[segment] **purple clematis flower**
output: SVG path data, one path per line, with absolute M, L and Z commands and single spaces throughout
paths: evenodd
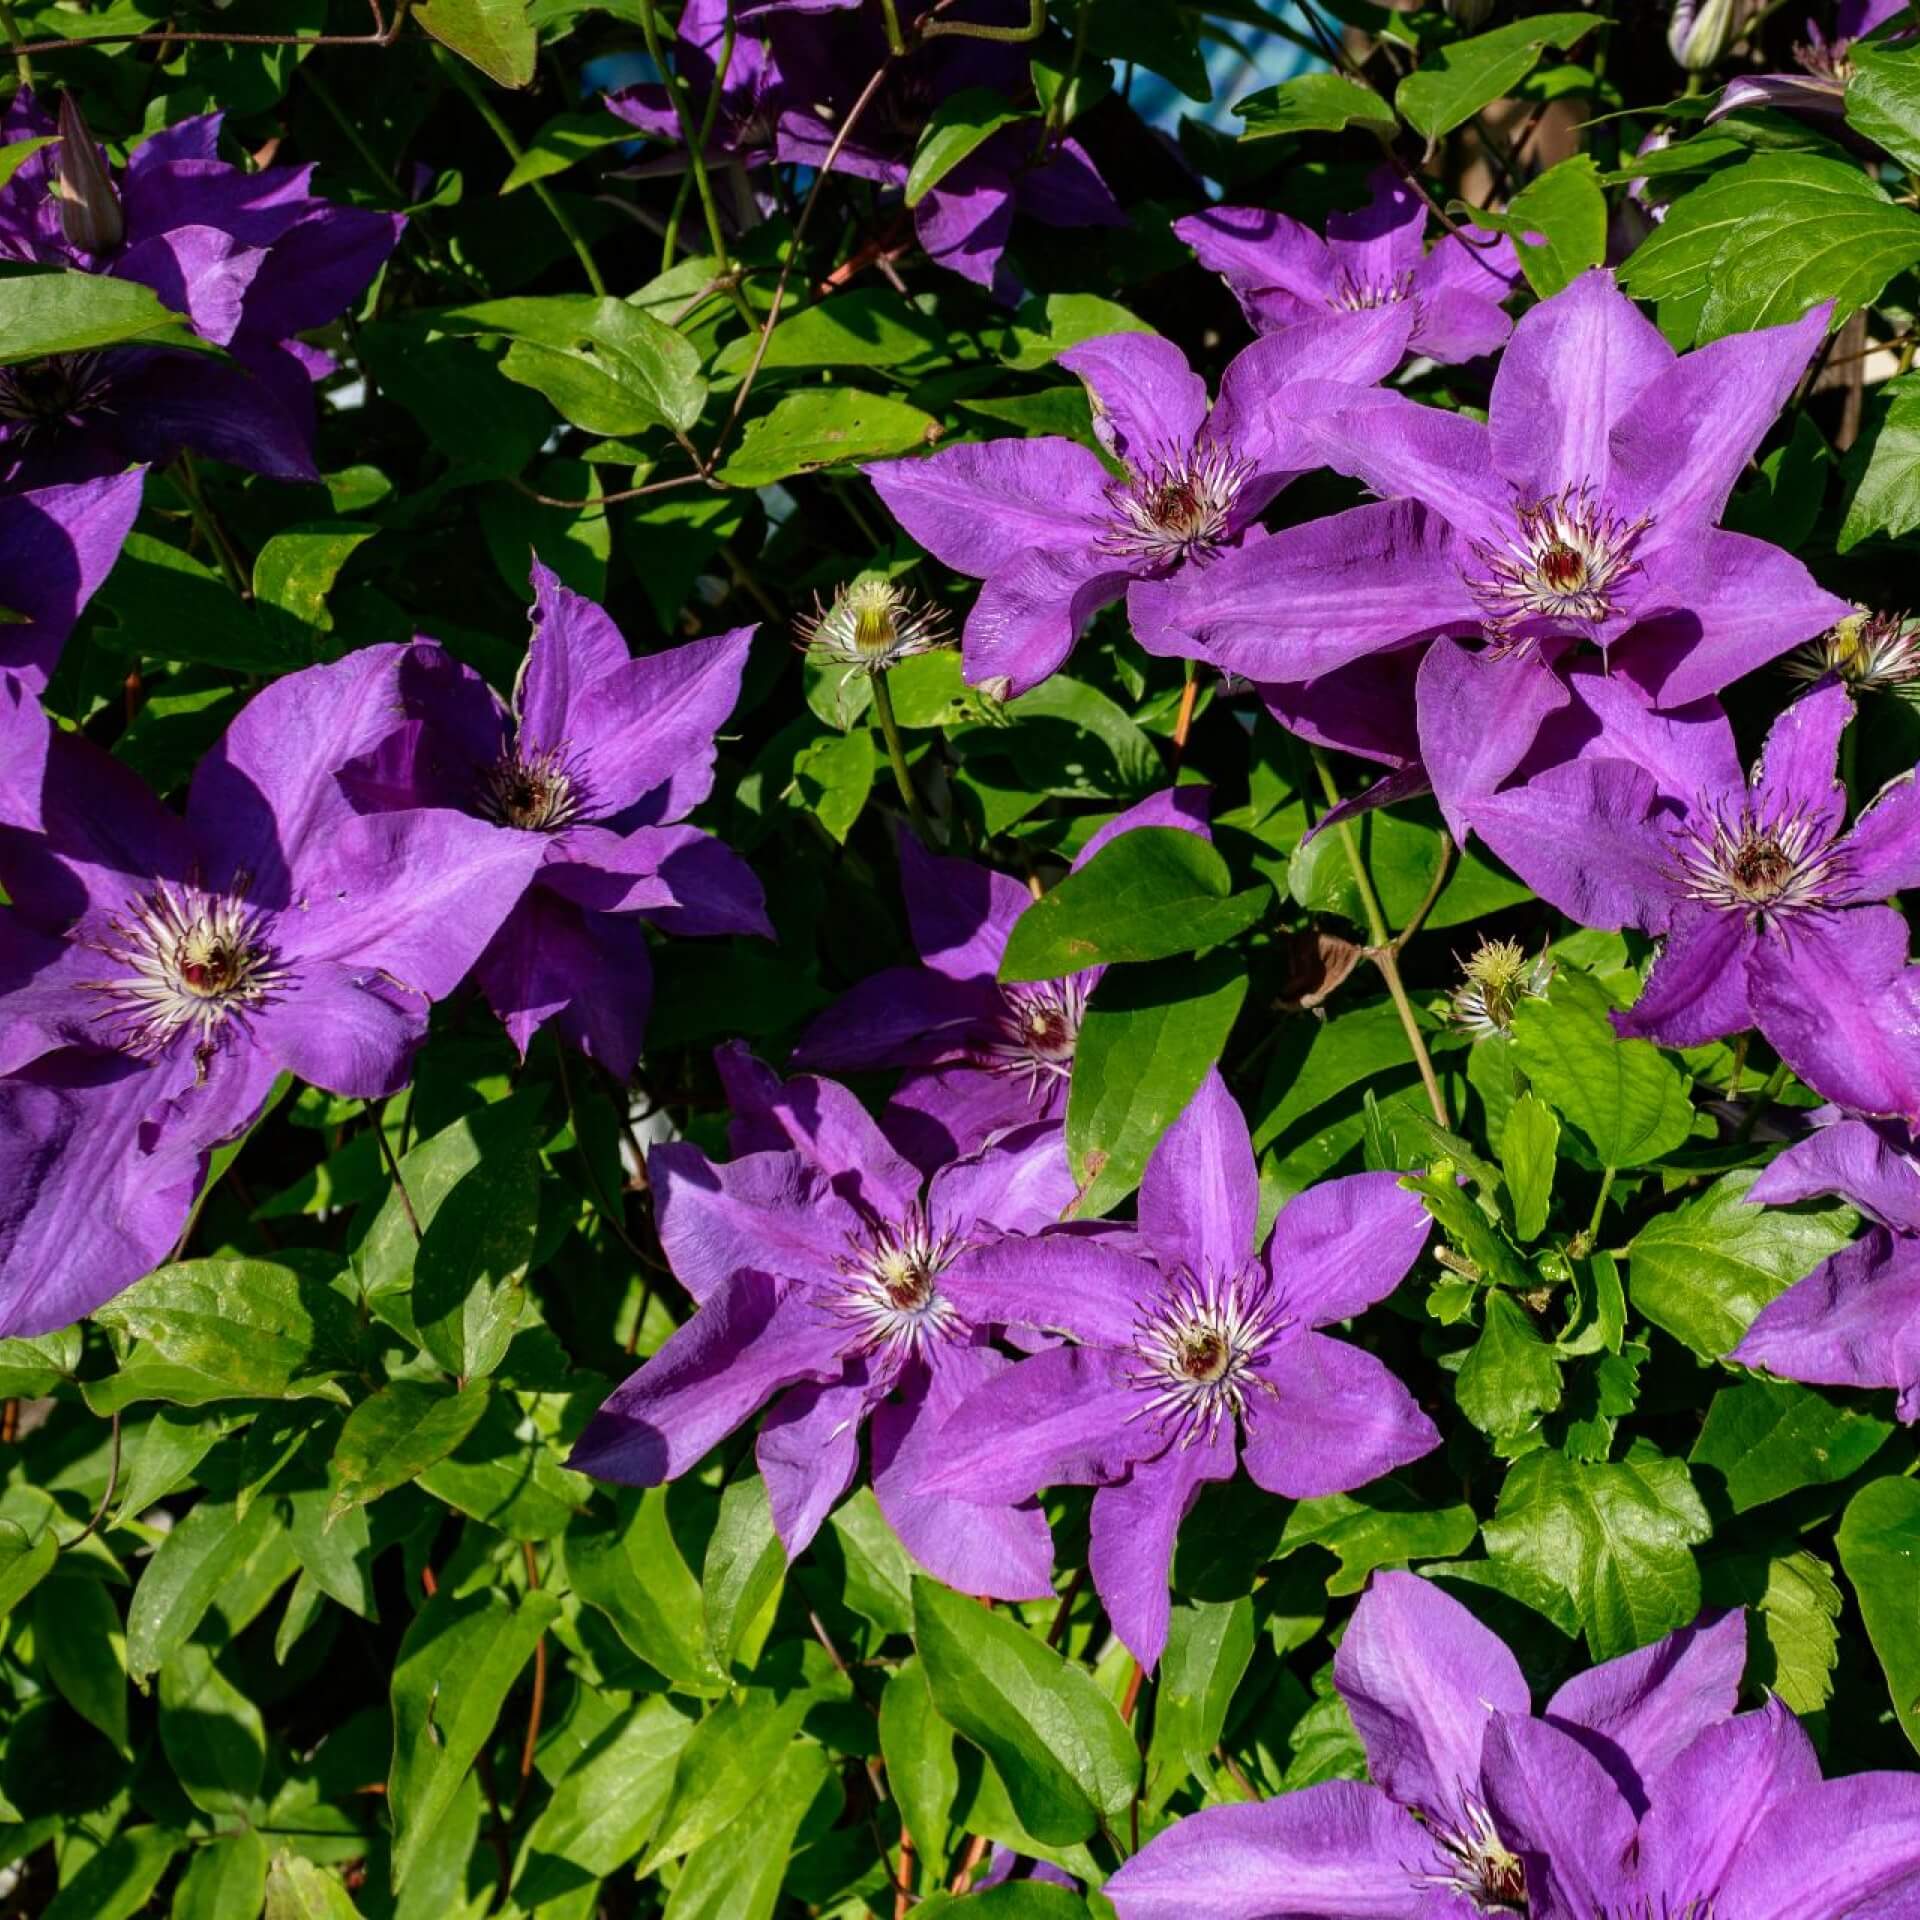
M 883 1117 L 888 1133 L 924 1171 L 976 1150 L 1010 1127 L 1063 1120 L 1081 1018 L 1104 968 L 1087 969 L 1059 980 L 1002 986 L 996 978 L 1012 928 L 1034 899 L 1024 884 L 968 861 L 934 856 L 903 834 L 898 850 L 909 923 L 924 965 L 886 969 L 857 984 L 810 1025 L 794 1051 L 796 1066 L 847 1073 L 896 1066 L 908 1068 Z M 1117 816 L 1092 836 L 1073 864 L 1076 872 L 1120 834 L 1145 825 L 1188 829 L 1205 837 L 1208 788 L 1189 786 L 1160 792 Z
M 1811 1135 L 1781 1153 L 1752 1185 L 1746 1198 L 1753 1204 L 1786 1205 L 1821 1195 L 1839 1195 L 1865 1213 L 1872 1224 L 1862 1238 L 1825 1261 L 1761 1310 L 1729 1358 L 1785 1378 L 1819 1384 L 1895 1389 L 1898 1418 L 1910 1423 L 1920 1419 L 1920 1159 L 1912 1130 L 1900 1122 L 1862 1119 L 1830 1108 L 1823 1110 Z
M 1476 803 L 1472 820 L 1489 846 L 1541 895 L 1586 926 L 1640 928 L 1666 943 L 1637 1004 L 1614 1019 L 1621 1032 L 1685 1047 L 1757 1027 L 1806 1084 L 1858 1112 L 1920 1117 L 1920 974 L 1909 967 L 1907 922 L 1884 898 L 1920 881 L 1920 792 L 1910 774 L 1891 784 L 1847 832 L 1845 788 L 1834 775 L 1840 738 L 1854 711 L 1845 687 L 1830 683 L 1791 705 L 1775 723 L 1751 779 L 1742 779 L 1729 727 L 1713 713 L 1603 732 L 1574 758 Z M 1618 700 L 1613 717 L 1631 725 L 1631 701 Z
M 77 618 L 114 566 L 140 506 L 145 472 L 136 470 L 102 479 L 0 497 L 0 671 L 16 675 L 33 691 L 43 690 Z
M 1502 306 L 1521 278 L 1512 241 L 1468 227 L 1471 241 L 1449 234 L 1429 252 L 1423 246 L 1427 208 L 1391 169 L 1381 169 L 1371 178 L 1371 203 L 1357 212 L 1330 214 L 1325 238 L 1287 215 L 1255 207 L 1217 207 L 1174 221 L 1173 232 L 1193 249 L 1202 266 L 1222 274 L 1256 332 L 1270 332 L 1329 311 L 1350 316 L 1404 304 L 1414 311 L 1408 350 L 1448 365 L 1496 352 L 1513 328 Z
M 1835 120 L 1844 120 L 1846 88 L 1852 77 L 1851 49 L 1854 43 L 1906 10 L 1905 0 L 1841 0 L 1835 14 L 1835 36 L 1829 40 L 1811 16 L 1806 23 L 1806 39 L 1793 49 L 1799 72 L 1740 76 L 1727 83 L 1706 119 L 1708 123 L 1747 107 L 1770 108 Z
M 957 93 L 987 88 L 1015 105 L 1032 96 L 1024 47 L 961 36 L 931 38 L 890 63 L 877 7 L 854 0 L 851 5 L 763 7 L 749 11 L 768 16 L 770 54 L 784 80 L 775 147 L 779 160 L 818 169 L 871 76 L 884 65 L 886 76 L 834 160 L 834 171 L 903 189 L 921 134 L 934 110 Z M 915 233 L 928 257 L 1012 304 L 1023 290 L 1003 257 L 1016 212 L 1061 228 L 1126 226 L 1128 220 L 1079 142 L 1068 135 L 1045 139 L 1033 118 L 999 128 L 938 181 L 911 211 Z M 965 15 L 981 25 L 1013 26 L 1027 20 L 1025 0 L 979 0 Z M 910 41 L 926 6 L 903 0 L 897 12 Z
M 1550 1920 L 1826 1920 L 1911 1914 L 1920 1882 L 1920 1774 L 1883 1772 L 1826 1781 L 1799 1721 L 1774 1697 L 1760 1711 L 1735 1712 L 1747 1638 L 1740 1613 L 1687 1629 L 1568 1681 L 1537 1718 L 1514 1656 L 1463 1607 L 1412 1574 L 1375 1574 L 1335 1658 L 1335 1684 L 1351 1706 L 1375 1784 L 1325 1782 L 1259 1805 L 1211 1807 L 1180 1820 L 1126 1863 L 1104 1888 L 1121 1920 L 1182 1920 L 1199 1911 L 1220 1920 L 1466 1920 L 1493 1912 Z
M 221 115 L 206 115 L 167 128 L 140 143 L 116 182 L 73 114 L 63 114 L 60 143 L 32 154 L 0 189 L 0 260 L 100 273 L 145 283 L 229 359 L 127 346 L 0 368 L 0 479 L 19 486 L 97 477 L 139 460 L 162 464 L 186 447 L 280 479 L 315 479 L 313 381 L 332 368 L 331 359 L 292 337 L 331 322 L 364 290 L 398 241 L 404 216 L 338 206 L 308 192 L 312 167 L 268 167 L 249 173 L 216 158 Z M 24 89 L 0 119 L 7 142 L 53 135 L 56 125 Z M 60 193 L 62 179 L 84 178 L 94 198 L 117 202 L 118 221 L 76 222 Z M 89 249 L 69 231 L 112 244 Z
M 1258 1485 L 1296 1499 L 1349 1490 L 1429 1452 L 1437 1432 L 1396 1378 L 1371 1354 L 1317 1331 L 1382 1299 L 1409 1270 L 1425 1242 L 1431 1221 L 1391 1172 L 1346 1176 L 1307 1190 L 1283 1208 L 1264 1251 L 1256 1243 L 1260 1191 L 1246 1121 L 1214 1070 L 1149 1160 L 1139 1194 L 1137 1242 L 1091 1237 L 1072 1227 L 987 1247 L 955 1264 L 949 1295 L 967 1318 L 1063 1334 L 1076 1343 L 1035 1354 L 977 1391 L 945 1421 L 919 1487 L 991 1510 L 1059 1484 L 1093 1484 L 1090 1572 L 1114 1628 L 1145 1669 L 1156 1664 L 1168 1634 L 1170 1565 L 1178 1527 L 1205 1481 L 1231 1478 L 1240 1455 Z
M 477 981 L 523 1056 L 534 1034 L 550 1020 L 568 1041 L 624 1079 L 638 1059 L 649 1006 L 651 969 L 641 915 L 670 934 L 771 934 L 759 882 L 739 856 L 700 829 L 680 823 L 712 791 L 717 733 L 735 704 L 754 628 L 747 627 L 636 659 L 603 609 L 567 589 L 536 559 L 532 639 L 511 709 L 470 669 L 432 642 L 415 642 L 395 663 L 393 712 L 405 718 L 373 751 L 341 769 L 340 784 L 355 806 L 369 815 L 396 808 L 450 808 L 485 822 L 495 838 L 525 850 L 532 884 L 477 962 Z
M 653 1485 L 679 1477 L 771 1399 L 774 1403 L 755 1445 L 777 1529 L 791 1557 L 803 1551 L 858 1470 L 860 1424 L 871 1421 L 874 1491 L 893 1528 L 923 1567 L 956 1589 L 1016 1600 L 1050 1592 L 1051 1541 L 1044 1517 L 1032 1502 L 989 1514 L 915 1486 L 928 1444 L 945 1416 L 971 1392 L 1010 1367 L 950 1294 L 946 1274 L 971 1247 L 1054 1221 L 1074 1195 L 1059 1129 L 1024 1128 L 922 1180 L 849 1092 L 829 1080 L 780 1080 L 736 1044 L 716 1055 L 732 1110 L 733 1161 L 717 1165 L 688 1143 L 655 1148 L 648 1160 L 662 1243 L 675 1272 L 700 1304 L 693 1318 L 609 1398 L 576 1445 L 571 1465 L 622 1484 Z
M 404 1084 L 433 1002 L 452 992 L 526 887 L 540 851 L 454 815 L 428 811 L 357 820 L 334 786 L 333 767 L 391 723 L 385 705 L 395 647 L 379 647 L 285 677 L 251 700 L 196 771 L 184 820 L 166 810 L 126 767 L 75 734 L 55 732 L 18 681 L 0 679 L 0 882 L 11 905 L 0 917 L 0 1073 L 23 1073 L 5 1092 L 0 1157 L 0 1331 L 50 1331 L 100 1304 L 160 1259 L 184 1222 L 195 1155 L 247 1129 L 283 1070 L 345 1097 L 383 1098 Z M 108 1167 L 109 1141 L 129 1164 Z
M 1419 756 L 1451 824 L 1464 832 L 1471 797 L 1494 788 L 1524 759 L 1543 722 L 1570 699 L 1562 666 L 1595 647 L 1659 708 L 1679 707 L 1712 693 L 1835 623 L 1849 610 L 1781 548 L 1716 526 L 1736 481 L 1806 364 L 1826 325 L 1826 308 L 1788 326 L 1725 338 L 1679 357 L 1605 271 L 1593 270 L 1524 315 L 1498 365 L 1486 425 L 1385 392 L 1363 393 L 1307 431 L 1328 462 L 1391 498 L 1287 530 L 1225 558 L 1203 576 L 1186 575 L 1140 590 L 1134 613 L 1186 638 L 1183 648 L 1260 683 L 1308 684 L 1380 655 L 1424 646 L 1416 691 Z
M 1353 387 L 1384 377 L 1403 357 L 1413 315 L 1405 306 L 1299 323 L 1254 342 L 1226 367 L 1215 403 L 1176 345 L 1155 334 L 1121 333 L 1086 342 L 1059 356 L 1088 386 L 1100 440 L 1125 468 L 1117 479 L 1088 447 L 1060 436 L 992 440 L 877 464 L 865 470 L 900 525 L 942 563 L 985 582 L 963 629 L 963 664 L 967 681 L 1017 695 L 1041 683 L 1063 664 L 1082 629 L 1098 610 L 1127 594 L 1136 635 L 1150 651 L 1188 651 L 1161 642 L 1161 622 L 1133 589 L 1135 583 L 1178 579 L 1204 600 L 1216 560 L 1248 538 L 1263 510 L 1290 480 L 1320 463 L 1307 438 L 1310 418 L 1351 398 Z
M 753 31 L 737 28 L 723 75 L 719 65 L 727 35 L 730 0 L 690 0 L 677 25 L 675 64 L 697 126 L 702 122 L 717 83 L 720 93 L 708 155 L 752 168 L 773 158 L 774 131 L 785 97 L 781 76 L 763 39 Z M 602 103 L 615 116 L 656 139 L 677 144 L 682 139 L 679 119 L 665 84 L 654 82 L 623 87 L 605 94 Z M 643 161 L 640 172 L 651 170 Z

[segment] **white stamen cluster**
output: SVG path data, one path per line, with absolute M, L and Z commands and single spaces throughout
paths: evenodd
M 1823 822 L 1798 811 L 1773 819 L 1762 819 L 1749 802 L 1730 820 L 1716 809 L 1706 810 L 1703 822 L 1688 827 L 1675 846 L 1680 879 L 1689 897 L 1720 910 L 1745 914 L 1756 927 L 1767 919 L 1826 905 L 1825 894 L 1837 877 L 1840 860 Z
M 1003 987 L 1004 1008 L 1000 1020 L 1000 1033 L 987 1052 L 986 1063 L 993 1070 L 1025 1078 L 1030 1094 L 1047 1081 L 1069 1079 L 1088 992 L 1083 975 L 1056 980 Z
M 1462 964 L 1463 981 L 1450 996 L 1450 1015 L 1453 1023 L 1479 1040 L 1509 1030 L 1514 1010 L 1523 998 L 1544 998 L 1556 968 L 1544 953 L 1530 957 L 1516 940 L 1483 940 L 1472 956 Z
M 508 749 L 484 776 L 477 800 L 480 813 L 501 824 L 534 832 L 555 832 L 583 817 L 587 798 L 577 775 L 567 765 L 561 748 L 531 753 L 517 747 Z
M 1569 487 L 1553 498 L 1515 506 L 1515 530 L 1502 547 L 1490 542 L 1474 542 L 1471 550 L 1487 571 L 1485 577 L 1466 583 L 1484 609 L 1493 638 L 1524 642 L 1520 629 L 1535 619 L 1600 623 L 1616 610 L 1617 588 L 1639 568 L 1633 550 L 1651 522 L 1645 518 L 1631 521 L 1606 511 L 1583 485 Z
M 112 388 L 104 357 L 99 351 L 56 355 L 0 369 L 0 422 L 21 425 L 28 436 L 41 429 L 75 421 L 85 413 L 105 410 Z
M 1413 298 L 1414 272 L 1410 269 L 1394 276 L 1371 279 L 1357 279 L 1349 272 L 1343 270 L 1327 303 L 1338 311 L 1364 311 L 1405 303 Z
M 1796 679 L 1814 682 L 1832 674 L 1857 691 L 1896 691 L 1908 699 L 1920 698 L 1920 629 L 1906 614 L 1880 613 L 1862 609 L 1836 623 L 1827 633 L 1797 649 L 1784 663 L 1785 670 Z
M 900 1221 L 875 1223 L 850 1243 L 850 1252 L 838 1262 L 845 1279 L 832 1310 L 854 1330 L 851 1352 L 879 1354 L 900 1363 L 925 1356 L 934 1345 L 965 1337 L 970 1330 L 962 1315 L 938 1289 L 937 1278 L 959 1250 L 952 1233 L 935 1233 L 918 1209 Z
M 1444 1862 L 1444 1871 L 1413 1875 L 1417 1885 L 1447 1890 L 1471 1901 L 1478 1912 L 1490 1914 L 1525 1914 L 1527 1903 L 1523 1861 L 1502 1844 L 1485 1807 L 1469 1796 L 1464 1803 L 1464 1825 L 1451 1829 L 1431 1820 L 1427 1825 Z
M 1131 1382 L 1147 1397 L 1135 1417 L 1154 1417 L 1162 1426 L 1175 1428 L 1182 1448 L 1214 1438 L 1223 1422 L 1241 1417 L 1250 1391 L 1275 1392 L 1254 1368 L 1260 1354 L 1292 1317 L 1281 1311 L 1265 1273 L 1255 1264 L 1225 1279 L 1210 1271 L 1201 1277 L 1185 1271 L 1172 1278 L 1170 1295 L 1136 1322 Z
M 840 591 L 828 605 L 816 601 L 815 614 L 797 620 L 794 628 L 806 651 L 816 659 L 862 673 L 882 673 L 907 658 L 947 645 L 946 610 L 916 597 L 882 578 L 863 578 Z
M 107 1000 L 113 1045 L 142 1057 L 158 1056 L 183 1032 L 204 1053 L 225 1021 L 244 1018 L 287 977 L 264 938 L 265 915 L 248 908 L 241 899 L 158 882 L 151 893 L 131 902 L 111 924 L 112 937 L 98 947 L 120 970 L 115 977 L 87 984 Z
M 1256 464 L 1225 447 L 1204 440 L 1186 453 L 1154 454 L 1125 481 L 1114 482 L 1104 491 L 1115 516 L 1097 545 L 1105 553 L 1163 564 L 1208 557 L 1228 537 L 1233 506 Z

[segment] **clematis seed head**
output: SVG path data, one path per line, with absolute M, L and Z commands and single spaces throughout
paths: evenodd
M 1787 672 L 1798 680 L 1817 681 L 1832 673 L 1855 691 L 1893 691 L 1910 700 L 1920 698 L 1920 627 L 1905 613 L 1883 613 L 1861 608 L 1840 620 L 1824 634 L 1795 651 L 1784 664 Z
M 863 576 L 841 590 L 827 606 L 816 601 L 816 612 L 797 621 L 794 628 L 807 652 L 814 658 L 868 674 L 887 671 L 903 659 L 947 645 L 946 612 L 879 577 Z
M 1453 1022 L 1478 1038 L 1508 1031 L 1515 1007 L 1525 998 L 1544 998 L 1555 970 L 1544 954 L 1529 957 L 1516 940 L 1483 941 L 1462 966 L 1463 981 L 1450 998 Z

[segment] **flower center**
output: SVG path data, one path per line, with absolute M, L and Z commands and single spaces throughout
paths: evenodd
M 1329 306 L 1338 311 L 1364 311 L 1403 303 L 1413 299 L 1414 272 L 1410 269 L 1390 278 L 1356 279 L 1351 273 L 1343 271 L 1328 301 Z
M 937 1280 L 959 1249 L 952 1234 L 935 1234 L 918 1208 L 898 1222 L 874 1223 L 851 1241 L 849 1253 L 838 1262 L 845 1279 L 831 1309 L 852 1328 L 851 1353 L 880 1354 L 898 1363 L 925 1355 L 933 1346 L 964 1337 L 970 1330 L 961 1315 L 939 1290 Z
M 1291 1317 L 1280 1312 L 1265 1272 L 1253 1264 L 1225 1280 L 1209 1271 L 1203 1278 L 1185 1271 L 1172 1279 L 1170 1296 L 1137 1323 L 1130 1382 L 1146 1396 L 1138 1415 L 1150 1415 L 1174 1430 L 1182 1447 L 1213 1438 L 1223 1421 L 1239 1417 L 1252 1390 L 1274 1391 L 1256 1370 L 1258 1358 Z
M 264 937 L 266 915 L 248 909 L 238 897 L 208 895 L 160 883 L 147 895 L 132 901 L 111 924 L 111 938 L 98 944 L 120 971 L 115 978 L 87 984 L 109 1002 L 105 1017 L 118 1023 L 113 1043 L 143 1058 L 160 1054 L 181 1032 L 192 1032 L 195 1046 L 205 1050 L 226 1019 L 240 1017 L 267 997 L 287 977 Z
M 555 832 L 579 819 L 585 810 L 585 796 L 576 775 L 568 769 L 558 748 L 530 755 L 518 749 L 509 749 L 483 777 L 477 801 L 479 813 L 503 825 L 529 831 Z
M 1519 942 L 1511 940 L 1483 941 L 1462 967 L 1463 982 L 1452 994 L 1451 1009 L 1454 1022 L 1478 1038 L 1509 1030 L 1513 1011 L 1522 999 L 1544 997 L 1554 972 L 1554 964 L 1543 955 L 1529 957 Z
M 1716 810 L 1708 810 L 1704 823 L 1689 827 L 1677 846 L 1679 876 L 1688 896 L 1720 910 L 1746 914 L 1757 927 L 1769 917 L 1822 906 L 1840 863 L 1822 822 L 1798 812 L 1775 821 L 1762 821 L 1748 804 L 1731 822 Z
M 1906 612 L 1890 613 L 1861 609 L 1837 622 L 1827 633 L 1798 649 L 1785 664 L 1786 671 L 1798 679 L 1813 681 L 1832 673 L 1857 691 L 1898 690 L 1920 679 L 1920 631 Z
M 1470 1797 L 1465 1802 L 1465 1824 L 1453 1828 L 1432 1820 L 1428 1826 L 1442 1859 L 1442 1871 L 1414 1876 L 1418 1885 L 1448 1890 L 1471 1901 L 1477 1911 L 1488 1914 L 1524 1914 L 1527 1910 L 1524 1863 L 1501 1843 L 1486 1809 Z
M 1639 567 L 1633 552 L 1650 520 L 1629 521 L 1607 511 L 1580 485 L 1550 499 L 1515 506 L 1513 534 L 1501 546 L 1489 541 L 1472 542 L 1472 552 L 1487 572 L 1467 583 L 1485 612 L 1491 634 L 1497 640 L 1519 646 L 1532 636 L 1524 630 L 1533 622 L 1599 624 L 1618 611 L 1618 588 Z
M 1827 42 L 1814 27 L 1811 40 L 1796 44 L 1793 50 L 1796 62 L 1810 75 L 1843 88 L 1852 80 L 1851 39 L 1841 36 Z
M 795 630 L 804 648 L 815 659 L 869 674 L 883 671 L 904 659 L 946 644 L 945 609 L 918 599 L 885 580 L 868 578 L 857 580 L 837 594 L 829 606 L 816 601 L 815 614 L 796 620 Z
M 1069 1079 L 1087 996 L 1085 976 L 1070 976 L 1061 980 L 1010 986 L 1002 989 L 1003 1006 L 997 1035 L 987 1050 L 985 1063 L 991 1070 L 1025 1076 L 1031 1093 L 1045 1081 Z
M 29 433 L 61 423 L 76 423 L 80 415 L 105 408 L 112 387 L 102 353 L 91 352 L 59 355 L 0 369 L 0 424 L 17 423 Z
M 1163 564 L 1208 557 L 1229 537 L 1233 507 L 1255 464 L 1207 441 L 1185 455 L 1153 459 L 1128 480 L 1108 485 L 1105 496 L 1115 515 L 1097 544 L 1103 552 Z

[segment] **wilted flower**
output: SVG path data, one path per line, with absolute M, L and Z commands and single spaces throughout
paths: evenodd
M 809 655 L 820 662 L 845 667 L 851 675 L 883 673 L 904 659 L 948 644 L 945 610 L 878 576 L 864 576 L 837 592 L 829 604 L 816 600 L 815 614 L 797 619 L 795 629 Z
M 1363 1914 L 1422 1920 L 1529 1914 L 1540 1920 L 1818 1920 L 1909 1912 L 1920 1871 L 1920 1775 L 1871 1771 L 1823 1782 L 1812 1741 L 1777 1696 L 1754 1712 L 1735 1712 L 1747 1643 L 1740 1612 L 1682 1630 L 1567 1681 L 1537 1716 L 1514 1655 L 1460 1604 L 1415 1574 L 1375 1573 L 1335 1656 L 1334 1679 L 1366 1747 L 1371 1783 L 1328 1781 L 1255 1805 L 1209 1807 L 1179 1820 L 1122 1866 L 1104 1888 L 1121 1920 L 1186 1920 L 1195 1913 L 1333 1920 Z
M 1515 1007 L 1525 998 L 1544 998 L 1556 968 L 1545 953 L 1530 957 L 1516 940 L 1482 940 L 1475 952 L 1462 964 L 1463 982 L 1451 995 L 1450 1010 L 1454 1023 L 1478 1039 L 1509 1031 Z
M 926 1454 L 920 1489 L 993 1510 L 1057 1485 L 1094 1485 L 1089 1570 L 1113 1627 L 1145 1669 L 1158 1663 L 1170 1622 L 1169 1569 L 1179 1525 L 1204 1482 L 1231 1478 L 1241 1457 L 1256 1484 L 1290 1498 L 1319 1497 L 1359 1486 L 1430 1451 L 1439 1435 L 1404 1387 L 1373 1354 L 1319 1331 L 1382 1299 L 1406 1275 L 1428 1237 L 1430 1217 L 1392 1172 L 1334 1178 L 1295 1196 L 1281 1211 L 1264 1250 L 1258 1243 L 1259 1186 L 1247 1123 L 1214 1069 L 1149 1159 L 1138 1195 L 1138 1240 L 1118 1244 L 1065 1229 L 999 1242 L 955 1263 L 948 1292 L 967 1318 L 1065 1335 L 1073 1342 L 1024 1359 L 957 1407 Z
M 1815 682 L 1832 673 L 1857 692 L 1894 691 L 1909 699 L 1920 698 L 1911 685 L 1920 678 L 1920 624 L 1905 613 L 1885 613 L 1859 608 L 1841 619 L 1823 635 L 1800 648 L 1784 662 L 1785 670 L 1795 678 Z

